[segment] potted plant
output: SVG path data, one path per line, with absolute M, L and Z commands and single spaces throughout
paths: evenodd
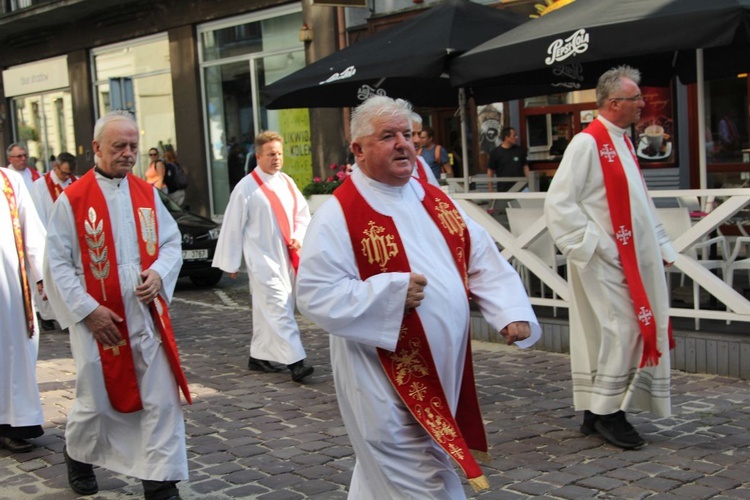
M 329 198 L 337 187 L 338 188 L 351 173 L 350 165 L 345 164 L 339 165 L 335 164 L 331 164 L 329 168 L 331 174 L 325 178 L 315 176 L 310 183 L 303 188 L 302 193 L 308 200 L 308 204 L 312 213 Z

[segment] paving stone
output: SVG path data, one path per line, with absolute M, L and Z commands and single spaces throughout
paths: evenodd
M 475 495 L 466 486 L 469 497 L 489 500 L 537 497 L 623 499 L 750 498 L 750 412 L 750 386 L 745 380 L 672 372 L 673 416 L 658 419 L 647 413 L 629 413 L 629 418 L 649 442 L 642 450 L 622 450 L 604 442 L 600 436 L 582 436 L 578 429 L 582 416 L 573 409 L 569 356 L 478 342 L 474 352 L 476 379 L 493 460 L 483 467 L 493 490 Z M 294 384 L 287 373 L 263 374 L 246 370 L 251 313 L 246 274 L 235 281 L 224 279 L 215 289 L 200 289 L 181 279 L 171 309 L 183 362 L 195 401 L 184 407 L 186 425 L 190 480 L 179 484 L 181 495 L 187 500 L 217 500 L 254 498 L 331 500 L 344 499 L 356 461 L 338 409 L 329 361 L 328 335 L 298 316 L 309 360 L 317 369 L 309 384 Z M 76 497 L 67 484 L 62 452 L 67 412 L 72 408 L 75 374 L 67 335 L 41 336 L 37 370 L 45 415 L 45 435 L 33 441 L 38 446 L 29 454 L 14 455 L 0 449 L 0 499 L 71 500 Z M 102 500 L 142 497 L 142 488 L 138 480 L 97 468 Z M 239 306 L 226 307 L 215 292 L 221 291 Z

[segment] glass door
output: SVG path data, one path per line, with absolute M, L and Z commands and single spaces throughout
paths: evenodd
M 12 100 L 13 107 L 16 141 L 22 143 L 27 149 L 29 156 L 29 163 L 43 173 L 51 169 L 50 158 L 62 152 L 68 152 L 75 155 L 75 142 L 72 118 L 72 99 L 69 91 L 56 91 L 43 94 L 17 97 Z

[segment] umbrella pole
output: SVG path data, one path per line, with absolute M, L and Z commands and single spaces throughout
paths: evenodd
M 459 90 L 459 110 L 461 134 L 462 156 L 462 165 L 463 179 L 465 190 L 465 192 L 469 192 L 468 150 L 468 145 L 466 125 L 466 97 L 465 88 L 461 87 Z
M 705 136 L 705 103 L 704 80 L 704 67 L 703 50 L 700 48 L 696 50 L 696 68 L 697 76 L 696 80 L 697 92 L 698 135 L 699 181 L 699 189 L 707 189 L 707 168 Z M 707 198 L 702 199 L 702 208 L 705 212 Z

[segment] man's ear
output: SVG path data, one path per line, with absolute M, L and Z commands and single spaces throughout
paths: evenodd
M 92 141 L 92 148 L 94 152 L 94 155 L 97 156 L 100 151 L 100 147 L 96 140 Z
M 363 150 L 361 144 L 355 141 L 354 141 L 350 144 L 350 148 L 353 154 L 358 158 L 362 155 L 363 155 Z

